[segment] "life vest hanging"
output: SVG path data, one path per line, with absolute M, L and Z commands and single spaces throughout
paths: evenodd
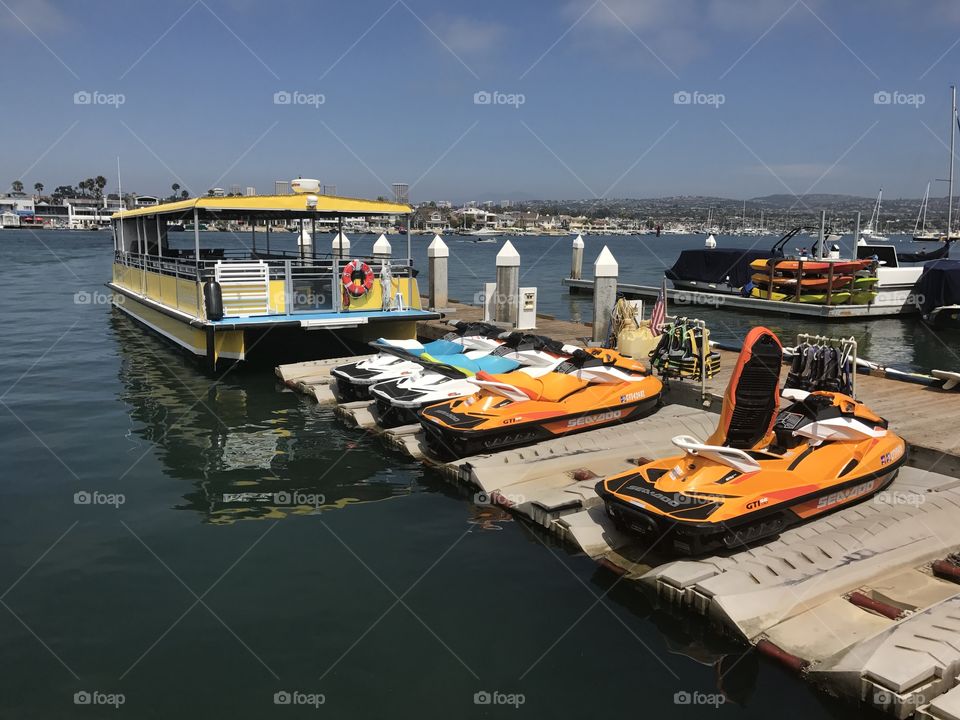
M 357 298 L 364 296 L 369 292 L 373 285 L 375 279 L 374 274 L 369 265 L 359 260 L 355 259 L 346 264 L 343 271 L 341 279 L 344 290 L 349 296 Z

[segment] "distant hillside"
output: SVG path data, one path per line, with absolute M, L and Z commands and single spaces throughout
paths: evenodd
M 807 206 L 828 209 L 835 207 L 845 207 L 856 204 L 875 203 L 875 198 L 864 197 L 840 194 L 810 194 L 797 197 L 787 194 L 772 194 L 765 196 L 752 198 L 747 201 L 748 205 L 767 207 L 775 209 L 785 209 L 798 204 L 798 200 Z

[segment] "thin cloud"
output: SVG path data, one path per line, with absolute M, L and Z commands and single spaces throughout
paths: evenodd
M 65 16 L 57 6 L 49 0 L 4 0 L 0 5 L 0 30 L 6 30 L 27 34 L 27 30 L 24 26 L 39 34 L 44 35 L 54 34 L 63 32 L 69 28 L 70 24 Z
M 466 54 L 485 54 L 497 48 L 502 42 L 506 35 L 506 28 L 497 23 L 464 16 L 441 16 L 431 19 L 430 24 L 439 36 L 454 52 Z
M 578 40 L 594 46 L 601 52 L 617 57 L 638 38 L 642 39 L 656 55 L 662 57 L 668 64 L 682 66 L 716 51 L 719 45 L 715 36 L 723 33 L 725 45 L 733 38 L 741 38 L 747 45 L 788 10 L 795 0 L 643 0 L 607 0 L 602 4 L 590 10 L 580 23 Z M 592 0 L 570 0 L 561 8 L 561 22 L 569 22 L 580 16 L 590 7 Z M 806 4 L 815 9 L 820 6 L 822 0 L 811 0 Z M 796 17 L 806 21 L 810 19 L 797 12 Z M 626 27 L 637 36 L 632 38 Z

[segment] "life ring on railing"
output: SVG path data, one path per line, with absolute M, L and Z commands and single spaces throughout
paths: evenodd
M 353 297 L 358 298 L 367 294 L 373 286 L 375 280 L 375 276 L 369 265 L 359 260 L 354 259 L 345 266 L 341 278 L 343 287 L 346 293 Z

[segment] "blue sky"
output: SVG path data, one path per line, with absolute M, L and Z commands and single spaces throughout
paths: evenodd
M 314 177 L 356 197 L 386 194 L 392 181 L 412 183 L 411 199 L 592 198 L 706 194 L 737 198 L 777 193 L 829 192 L 919 197 L 928 181 L 946 175 L 950 83 L 956 81 L 960 52 L 960 4 L 950 0 L 857 2 L 814 0 L 580 0 L 467 3 L 409 0 L 340 3 L 237 0 L 167 0 L 163 3 L 35 0 L 1 0 L 0 5 L 0 61 L 5 69 L 1 184 L 17 179 L 52 187 L 102 173 L 115 189 L 117 156 L 121 157 L 124 190 L 162 193 L 175 181 L 197 193 L 234 184 L 270 191 L 276 178 Z M 485 91 L 494 101 L 477 105 L 475 95 Z M 292 102 L 276 105 L 275 94 L 287 92 Z M 931 193 L 945 195 L 942 182 Z

